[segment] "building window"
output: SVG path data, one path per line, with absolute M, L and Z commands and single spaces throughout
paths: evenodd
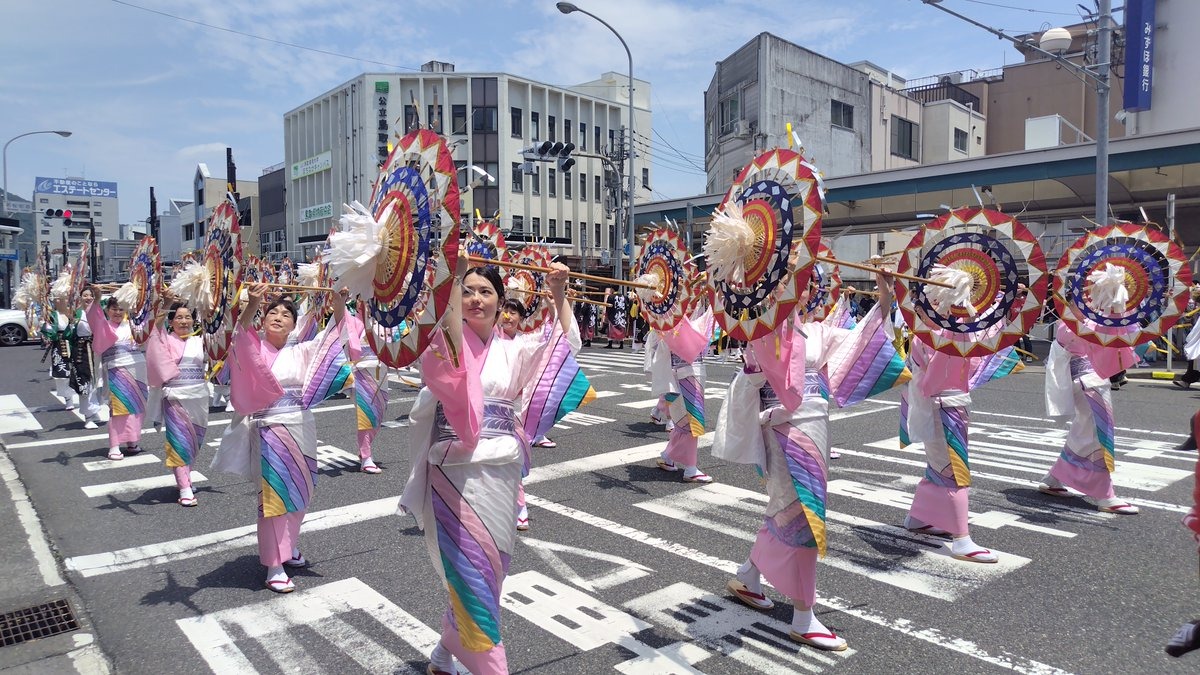
M 405 133 L 415 130 L 419 127 L 419 121 L 416 107 L 412 105 L 405 105 L 403 111 L 404 115 L 404 129 Z
M 732 134 L 736 129 L 737 122 L 740 118 L 740 108 L 738 96 L 736 94 L 719 102 L 719 113 L 720 135 Z
M 91 215 L 95 217 L 98 217 L 102 215 L 103 214 L 99 211 L 96 211 L 91 214 Z M 965 142 L 964 140 L 964 144 L 965 146 Z
M 645 167 L 642 170 L 641 186 L 647 190 L 651 189 L 649 182 L 649 174 L 650 176 L 649 168 Z
M 457 105 L 452 105 L 452 133 L 458 135 L 467 134 L 467 122 L 466 105 Z
M 572 122 L 568 119 L 564 119 L 564 143 L 572 143 Z
M 593 246 L 598 248 L 602 248 L 601 233 L 602 235 L 602 227 L 600 223 L 594 223 L 594 235 Z
M 521 108 L 512 107 L 510 111 L 511 136 L 515 138 L 523 138 L 523 117 Z
M 568 173 L 564 172 L 563 190 L 564 198 L 568 199 L 572 199 L 572 183 L 570 175 Z
M 427 107 L 427 123 L 428 127 L 437 133 L 442 133 L 443 125 L 443 106 L 439 105 L 435 106 L 430 103 Z
M 573 233 L 573 226 L 572 221 L 566 220 L 564 223 L 564 231 L 563 233 L 566 243 L 570 243 L 572 241 Z
M 893 115 L 891 121 L 890 139 L 891 143 L 891 154 L 912 160 L 919 161 L 919 125 L 900 117 Z
M 514 162 L 512 165 L 512 191 L 518 193 L 523 192 L 523 182 L 522 167 L 521 163 Z
M 94 206 L 102 206 L 102 203 L 98 201 L 96 201 L 91 204 Z
M 48 229 L 44 229 L 40 231 L 42 235 L 48 235 L 50 234 L 50 230 Z
M 493 106 L 475 106 L 472 110 L 472 130 L 478 133 L 498 133 L 497 107 Z
M 595 175 L 593 183 L 593 200 L 598 203 L 600 202 L 601 194 L 601 179 L 599 175 Z
M 534 141 L 538 140 L 540 136 L 540 113 L 531 111 L 530 130 L 530 139 Z
M 601 129 L 598 124 L 594 128 L 594 150 L 599 152 L 601 144 Z
M 517 240 L 521 239 L 523 237 L 524 223 L 524 219 L 522 215 L 514 215 L 512 218 L 512 227 L 510 231 L 510 238 Z
M 966 153 L 968 150 L 968 135 L 967 131 L 955 127 L 954 132 L 954 148 L 959 151 Z
M 538 166 L 534 164 L 533 168 L 535 169 L 534 173 L 528 175 L 528 178 L 531 184 L 533 195 L 540 195 L 541 191 L 541 185 L 540 174 L 537 170 Z
M 548 238 L 552 240 L 556 239 L 558 234 L 557 227 L 557 219 L 551 218 L 548 221 Z
M 579 176 L 579 199 L 582 201 L 586 201 L 587 197 L 587 178 L 586 174 L 580 173 Z
M 265 248 L 265 247 L 269 246 L 270 242 L 270 233 L 262 233 L 260 236 L 260 245 Z
M 557 171 L 552 168 L 548 170 L 548 193 L 550 197 L 557 197 Z
M 183 227 L 184 240 L 190 240 L 194 239 L 195 228 L 194 224 L 188 224 Z
M 609 150 L 614 149 L 616 144 L 615 141 L 615 129 L 609 129 L 608 134 L 608 146 Z
M 49 198 L 39 198 L 39 203 L 43 204 L 47 204 L 49 200 L 47 199 Z
M 531 233 L 535 239 L 541 238 L 541 219 L 538 217 L 532 217 L 532 229 Z
M 581 150 L 587 150 L 587 124 L 584 122 L 579 122 L 579 135 Z
M 548 124 L 549 140 L 553 142 L 557 140 L 556 124 L 556 120 L 555 116 L 551 115 L 548 118 Z
M 285 238 L 285 230 L 278 230 L 274 232 L 274 237 L 276 242 L 284 242 Z
M 831 100 L 831 124 L 849 129 L 854 129 L 854 107 L 850 105 L 837 100 Z

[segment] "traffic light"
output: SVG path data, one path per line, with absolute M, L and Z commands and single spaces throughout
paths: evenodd
M 62 218 L 64 226 L 70 226 L 72 223 L 72 212 L 68 209 L 45 209 L 45 216 L 48 218 Z
M 575 149 L 575 145 L 571 143 L 545 141 L 538 145 L 529 146 L 521 152 L 527 161 L 537 161 L 548 162 L 557 161 L 559 170 L 565 173 L 570 171 L 576 162 L 574 158 L 570 157 L 570 153 Z

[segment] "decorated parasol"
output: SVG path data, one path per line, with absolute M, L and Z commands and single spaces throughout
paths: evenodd
M 939 351 L 961 357 L 987 356 L 1016 343 L 1036 322 L 1046 295 L 1049 279 L 1044 256 L 1035 236 L 1016 218 L 991 209 L 964 208 L 950 211 L 927 225 L 912 238 L 898 262 L 897 273 L 929 279 L 935 282 L 896 278 L 895 284 L 896 298 L 908 326 L 917 337 Z
M 506 297 L 520 302 L 522 306 L 522 317 L 518 323 L 518 329 L 522 332 L 532 332 L 542 327 L 545 322 L 553 318 L 554 309 L 552 300 L 549 295 L 544 272 L 507 266 L 505 281 Z M 509 250 L 504 261 L 517 264 L 529 268 L 550 268 L 553 256 L 543 244 L 528 244 L 519 251 Z
M 447 306 L 459 249 L 459 197 L 454 164 L 443 138 L 432 130 L 418 129 L 402 137 L 381 169 L 368 207 L 357 203 L 347 206 L 340 230 L 332 232 L 324 256 L 338 285 L 367 300 L 366 332 L 369 343 L 382 362 L 391 367 L 406 367 L 426 349 Z
M 1067 249 L 1055 270 L 1053 282 L 1053 297 L 1060 317 L 1079 336 L 1100 346 L 1123 347 L 1137 345 L 1165 335 L 1180 319 L 1186 309 L 1192 278 L 1187 257 L 1179 245 L 1151 226 L 1122 223 L 1097 228 L 1084 234 Z
M 241 259 L 240 226 L 235 205 L 228 198 L 217 205 L 209 221 L 205 244 L 201 252 L 202 263 L 208 276 L 208 284 L 204 287 L 208 294 L 204 303 L 207 307 L 207 313 L 201 316 L 206 334 L 212 335 L 225 331 L 226 320 L 236 302 L 241 276 Z M 210 351 L 211 358 L 224 358 L 214 356 Z
M 75 262 L 71 267 L 70 286 L 67 298 L 68 307 L 78 307 L 82 292 L 89 284 L 91 280 L 90 251 L 90 243 L 85 241 L 80 244 Z
M 668 227 L 658 227 L 647 234 L 633 265 L 632 274 L 638 282 L 650 285 L 652 289 L 637 289 L 644 318 L 652 329 L 664 331 L 673 327 L 690 312 L 694 298 L 692 281 L 696 275 L 694 267 L 687 262 L 687 251 L 684 243 L 676 231 Z
M 792 314 L 808 281 L 819 245 L 823 200 L 817 174 L 799 153 L 786 149 L 776 149 L 761 154 L 742 170 L 714 216 L 704 245 L 707 267 L 714 293 L 714 314 L 721 327 L 735 340 L 752 340 L 765 336 Z
M 475 258 L 489 260 L 506 260 L 507 248 L 507 242 L 498 224 L 493 220 L 478 222 L 465 241 L 466 254 Z
M 841 278 L 839 268 L 836 263 L 832 251 L 823 241 L 819 247 L 818 255 L 821 259 L 813 267 L 809 287 L 809 297 L 804 309 L 805 314 L 812 320 L 822 321 L 839 300 L 841 291 Z
M 296 267 L 290 257 L 285 256 L 280 263 L 277 278 L 280 284 L 293 284 L 297 283 L 297 276 Z
M 139 240 L 132 253 L 129 270 L 129 280 L 113 294 L 119 304 L 127 313 L 133 339 L 139 344 L 144 343 L 149 337 L 153 329 L 157 313 L 162 303 L 163 279 L 158 245 L 153 236 L 146 236 Z

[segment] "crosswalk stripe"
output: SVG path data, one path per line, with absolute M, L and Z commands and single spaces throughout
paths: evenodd
M 84 462 L 82 466 L 87 471 L 93 471 L 113 469 L 139 465 L 152 464 L 157 464 L 163 461 L 152 453 L 144 452 L 137 455 L 129 456 L 122 460 L 108 460 L 108 459 Z
M 171 475 L 165 475 L 80 487 L 85 495 L 90 498 L 114 495 L 131 492 L 139 492 L 157 488 L 172 487 L 176 485 L 175 477 Z M 207 480 L 205 476 L 199 472 L 192 470 L 191 475 L 193 485 Z

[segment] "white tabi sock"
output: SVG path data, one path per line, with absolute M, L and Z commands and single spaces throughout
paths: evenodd
M 975 543 L 968 534 L 966 536 L 954 538 L 951 544 L 951 551 L 954 556 L 960 559 L 973 562 L 988 563 L 993 563 L 998 560 L 998 556 L 989 550 Z
M 439 642 L 432 652 L 430 658 L 432 669 L 450 673 L 457 673 L 452 654 Z
M 791 629 L 793 633 L 806 638 L 809 642 L 820 648 L 834 650 L 840 650 L 845 649 L 846 641 L 836 635 L 819 620 L 811 609 L 803 610 L 796 605 L 794 611 Z
M 743 583 L 750 592 L 762 595 L 763 593 L 761 578 L 761 573 L 757 567 L 748 558 L 738 569 L 736 575 L 739 581 Z
M 289 578 L 284 567 L 280 566 L 275 567 L 268 567 L 267 582 L 287 582 Z
M 190 499 L 194 498 L 194 493 L 191 487 L 185 488 L 180 488 L 180 499 Z

